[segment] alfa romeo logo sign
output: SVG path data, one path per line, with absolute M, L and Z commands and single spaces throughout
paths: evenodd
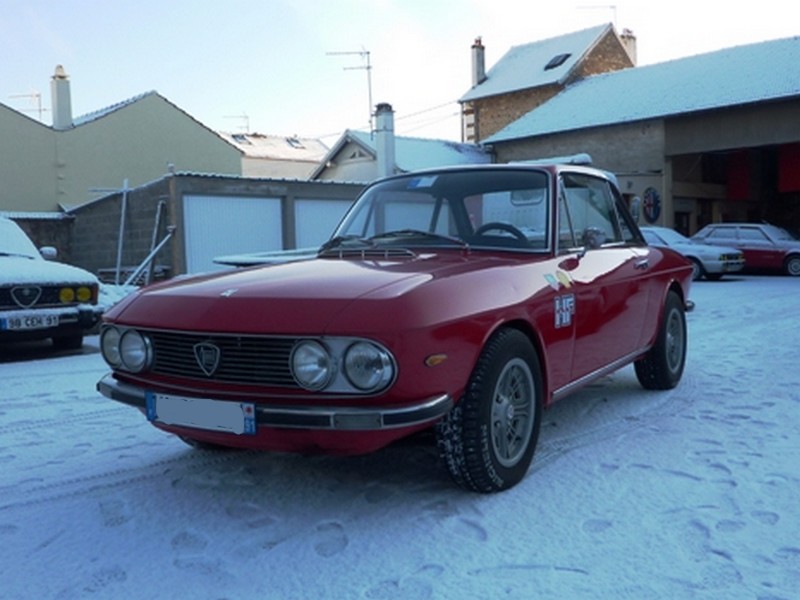
M 654 223 L 658 221 L 661 211 L 661 200 L 658 191 L 652 187 L 648 187 L 644 192 L 642 206 L 644 216 L 647 222 Z

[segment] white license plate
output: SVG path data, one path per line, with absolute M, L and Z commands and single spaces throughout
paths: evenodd
M 38 314 L 34 313 L 26 314 L 22 313 L 11 317 L 4 318 L 0 318 L 0 330 L 31 330 L 51 328 L 59 326 L 59 316 L 51 314 Z
M 255 410 L 254 404 L 198 398 L 191 398 L 148 392 L 146 396 L 147 406 L 147 416 L 149 420 L 171 425 L 183 426 L 207 430 L 231 433 L 252 435 L 256 433 Z

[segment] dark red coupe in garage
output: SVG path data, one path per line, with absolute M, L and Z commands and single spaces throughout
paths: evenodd
M 685 363 L 691 263 L 670 249 L 648 247 L 627 211 L 612 176 L 593 168 L 564 165 L 484 165 L 411 173 L 380 180 L 367 187 L 331 237 L 311 259 L 182 279 L 142 289 L 107 312 L 101 336 L 102 354 L 113 370 L 97 384 L 103 395 L 139 408 L 154 425 L 200 447 L 224 446 L 300 452 L 367 453 L 422 430 L 433 428 L 443 461 L 456 482 L 467 489 L 488 493 L 509 488 L 524 478 L 533 457 L 544 407 L 595 379 L 632 362 L 645 389 L 669 389 L 679 383 Z

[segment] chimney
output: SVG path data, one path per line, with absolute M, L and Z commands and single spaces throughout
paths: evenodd
M 53 119 L 53 128 L 57 130 L 64 130 L 73 127 L 69 78 L 62 65 L 57 65 L 53 76 L 51 80 L 51 95 Z
M 379 178 L 388 176 L 394 174 L 395 166 L 395 146 L 393 109 L 391 105 L 387 103 L 379 103 L 376 107 L 376 143 L 377 173 Z
M 477 37 L 471 48 L 472 48 L 472 88 L 483 82 L 486 78 L 485 67 L 485 49 L 482 43 L 481 37 Z
M 620 40 L 623 46 L 635 67 L 637 64 L 637 43 L 636 38 L 632 31 L 632 30 L 625 28 L 620 35 Z

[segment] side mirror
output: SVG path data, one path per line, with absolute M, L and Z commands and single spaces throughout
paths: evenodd
M 54 260 L 58 257 L 58 252 L 56 248 L 51 246 L 44 246 L 39 249 L 39 251 L 42 257 L 47 260 Z

